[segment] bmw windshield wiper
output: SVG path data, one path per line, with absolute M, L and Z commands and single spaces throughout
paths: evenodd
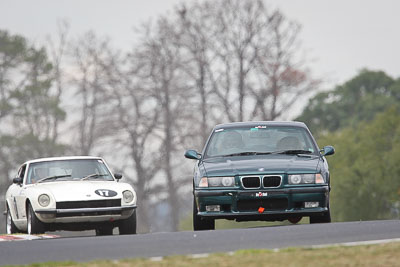
M 58 175 L 56 176 L 51 176 L 44 178 L 41 179 L 36 182 L 36 183 L 40 183 L 48 180 L 55 180 L 59 178 L 70 177 L 72 176 L 70 175 Z
M 93 178 L 100 178 L 104 176 L 110 176 L 107 174 L 92 174 L 88 175 L 80 179 L 81 180 L 85 180 Z
M 282 150 L 284 151 L 279 151 L 271 152 L 271 154 L 291 154 L 295 155 L 300 154 L 310 154 L 313 152 L 306 150 Z
M 310 154 L 313 152 L 306 150 L 281 150 L 283 151 L 265 152 L 257 152 L 253 151 L 249 152 L 241 152 L 223 155 L 220 156 L 224 157 L 237 156 L 258 155 L 262 155 L 277 154 L 291 154 L 295 155 L 302 154 Z
M 271 152 L 240 152 L 238 153 L 234 153 L 225 155 L 221 155 L 222 157 L 237 156 L 255 155 L 264 155 L 271 154 Z
M 239 153 L 236 153 L 221 155 L 223 157 L 238 156 L 247 155 L 253 155 L 258 152 L 237 152 Z

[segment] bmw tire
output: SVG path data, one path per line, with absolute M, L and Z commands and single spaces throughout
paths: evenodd
M 100 227 L 96 229 L 95 228 L 96 236 L 100 236 L 113 235 L 113 227 L 106 225 Z
M 328 211 L 322 215 L 317 216 L 319 215 L 310 216 L 310 224 L 321 223 L 329 223 L 331 222 L 330 207 L 329 200 L 328 202 Z
M 215 220 L 213 219 L 208 219 L 202 218 L 196 214 L 198 213 L 197 206 L 195 200 L 193 202 L 193 227 L 194 231 L 209 230 L 215 230 Z

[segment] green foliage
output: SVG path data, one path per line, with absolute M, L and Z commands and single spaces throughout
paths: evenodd
M 62 155 L 66 148 L 57 142 L 58 131 L 57 127 L 66 117 L 66 113 L 60 106 L 60 96 L 53 86 L 54 77 L 52 65 L 44 48 L 37 48 L 30 44 L 24 37 L 17 35 L 12 35 L 5 31 L 0 30 L 0 145 L 0 159 L 0 173 L 6 178 L 10 170 L 16 168 L 15 163 L 19 164 L 28 159 L 54 155 Z
M 331 198 L 332 218 L 337 221 L 398 218 L 400 210 L 400 182 L 398 178 L 400 174 L 400 168 L 398 164 L 400 160 L 400 79 L 395 80 L 381 71 L 362 70 L 356 77 L 328 92 L 322 92 L 309 100 L 309 104 L 297 120 L 304 121 L 310 128 L 318 140 L 321 147 L 325 145 L 333 145 L 337 152 L 333 157 L 329 157 L 332 187 Z
M 354 220 L 364 220 L 398 218 L 399 214 L 400 194 L 400 168 L 399 164 L 400 160 L 400 111 L 398 106 L 394 106 L 377 115 L 372 121 L 359 123 L 356 127 L 349 127 L 333 133 L 325 134 L 318 139 L 321 147 L 327 144 L 333 145 L 338 153 L 329 159 L 332 187 L 331 198 L 332 218 L 337 221 Z
M 318 136 L 322 132 L 334 131 L 349 126 L 354 126 L 360 121 L 368 121 L 374 118 L 376 114 L 383 111 L 389 106 L 400 103 L 400 80 L 397 81 L 381 71 L 376 71 L 362 70 L 356 77 L 328 92 L 321 92 L 311 99 L 301 115 L 296 120 L 302 121 L 306 123 L 314 134 Z

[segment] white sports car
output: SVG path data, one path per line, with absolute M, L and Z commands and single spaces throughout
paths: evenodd
M 63 230 L 78 231 L 96 229 L 96 235 L 111 235 L 114 227 L 119 227 L 119 234 L 136 234 L 136 193 L 130 184 L 119 182 L 123 175 L 117 174 L 113 175 L 103 159 L 98 157 L 75 156 L 73 157 L 59 157 L 38 159 L 25 162 L 19 169 L 17 177 L 13 179 L 13 183 L 8 189 L 6 195 L 6 226 L 8 234 L 23 231 L 29 234 L 39 234 L 48 231 Z

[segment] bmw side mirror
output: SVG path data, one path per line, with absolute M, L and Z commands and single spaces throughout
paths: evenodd
M 16 177 L 14 178 L 13 179 L 13 183 L 16 184 L 22 184 L 23 180 L 21 177 Z
M 323 156 L 327 156 L 332 155 L 335 153 L 335 150 L 333 146 L 326 146 L 320 151 L 323 152 Z
M 122 174 L 116 173 L 115 172 L 114 177 L 115 179 L 120 180 L 122 178 Z
M 201 159 L 201 154 L 194 150 L 187 150 L 184 155 L 185 157 L 189 159 L 193 159 L 197 160 Z

